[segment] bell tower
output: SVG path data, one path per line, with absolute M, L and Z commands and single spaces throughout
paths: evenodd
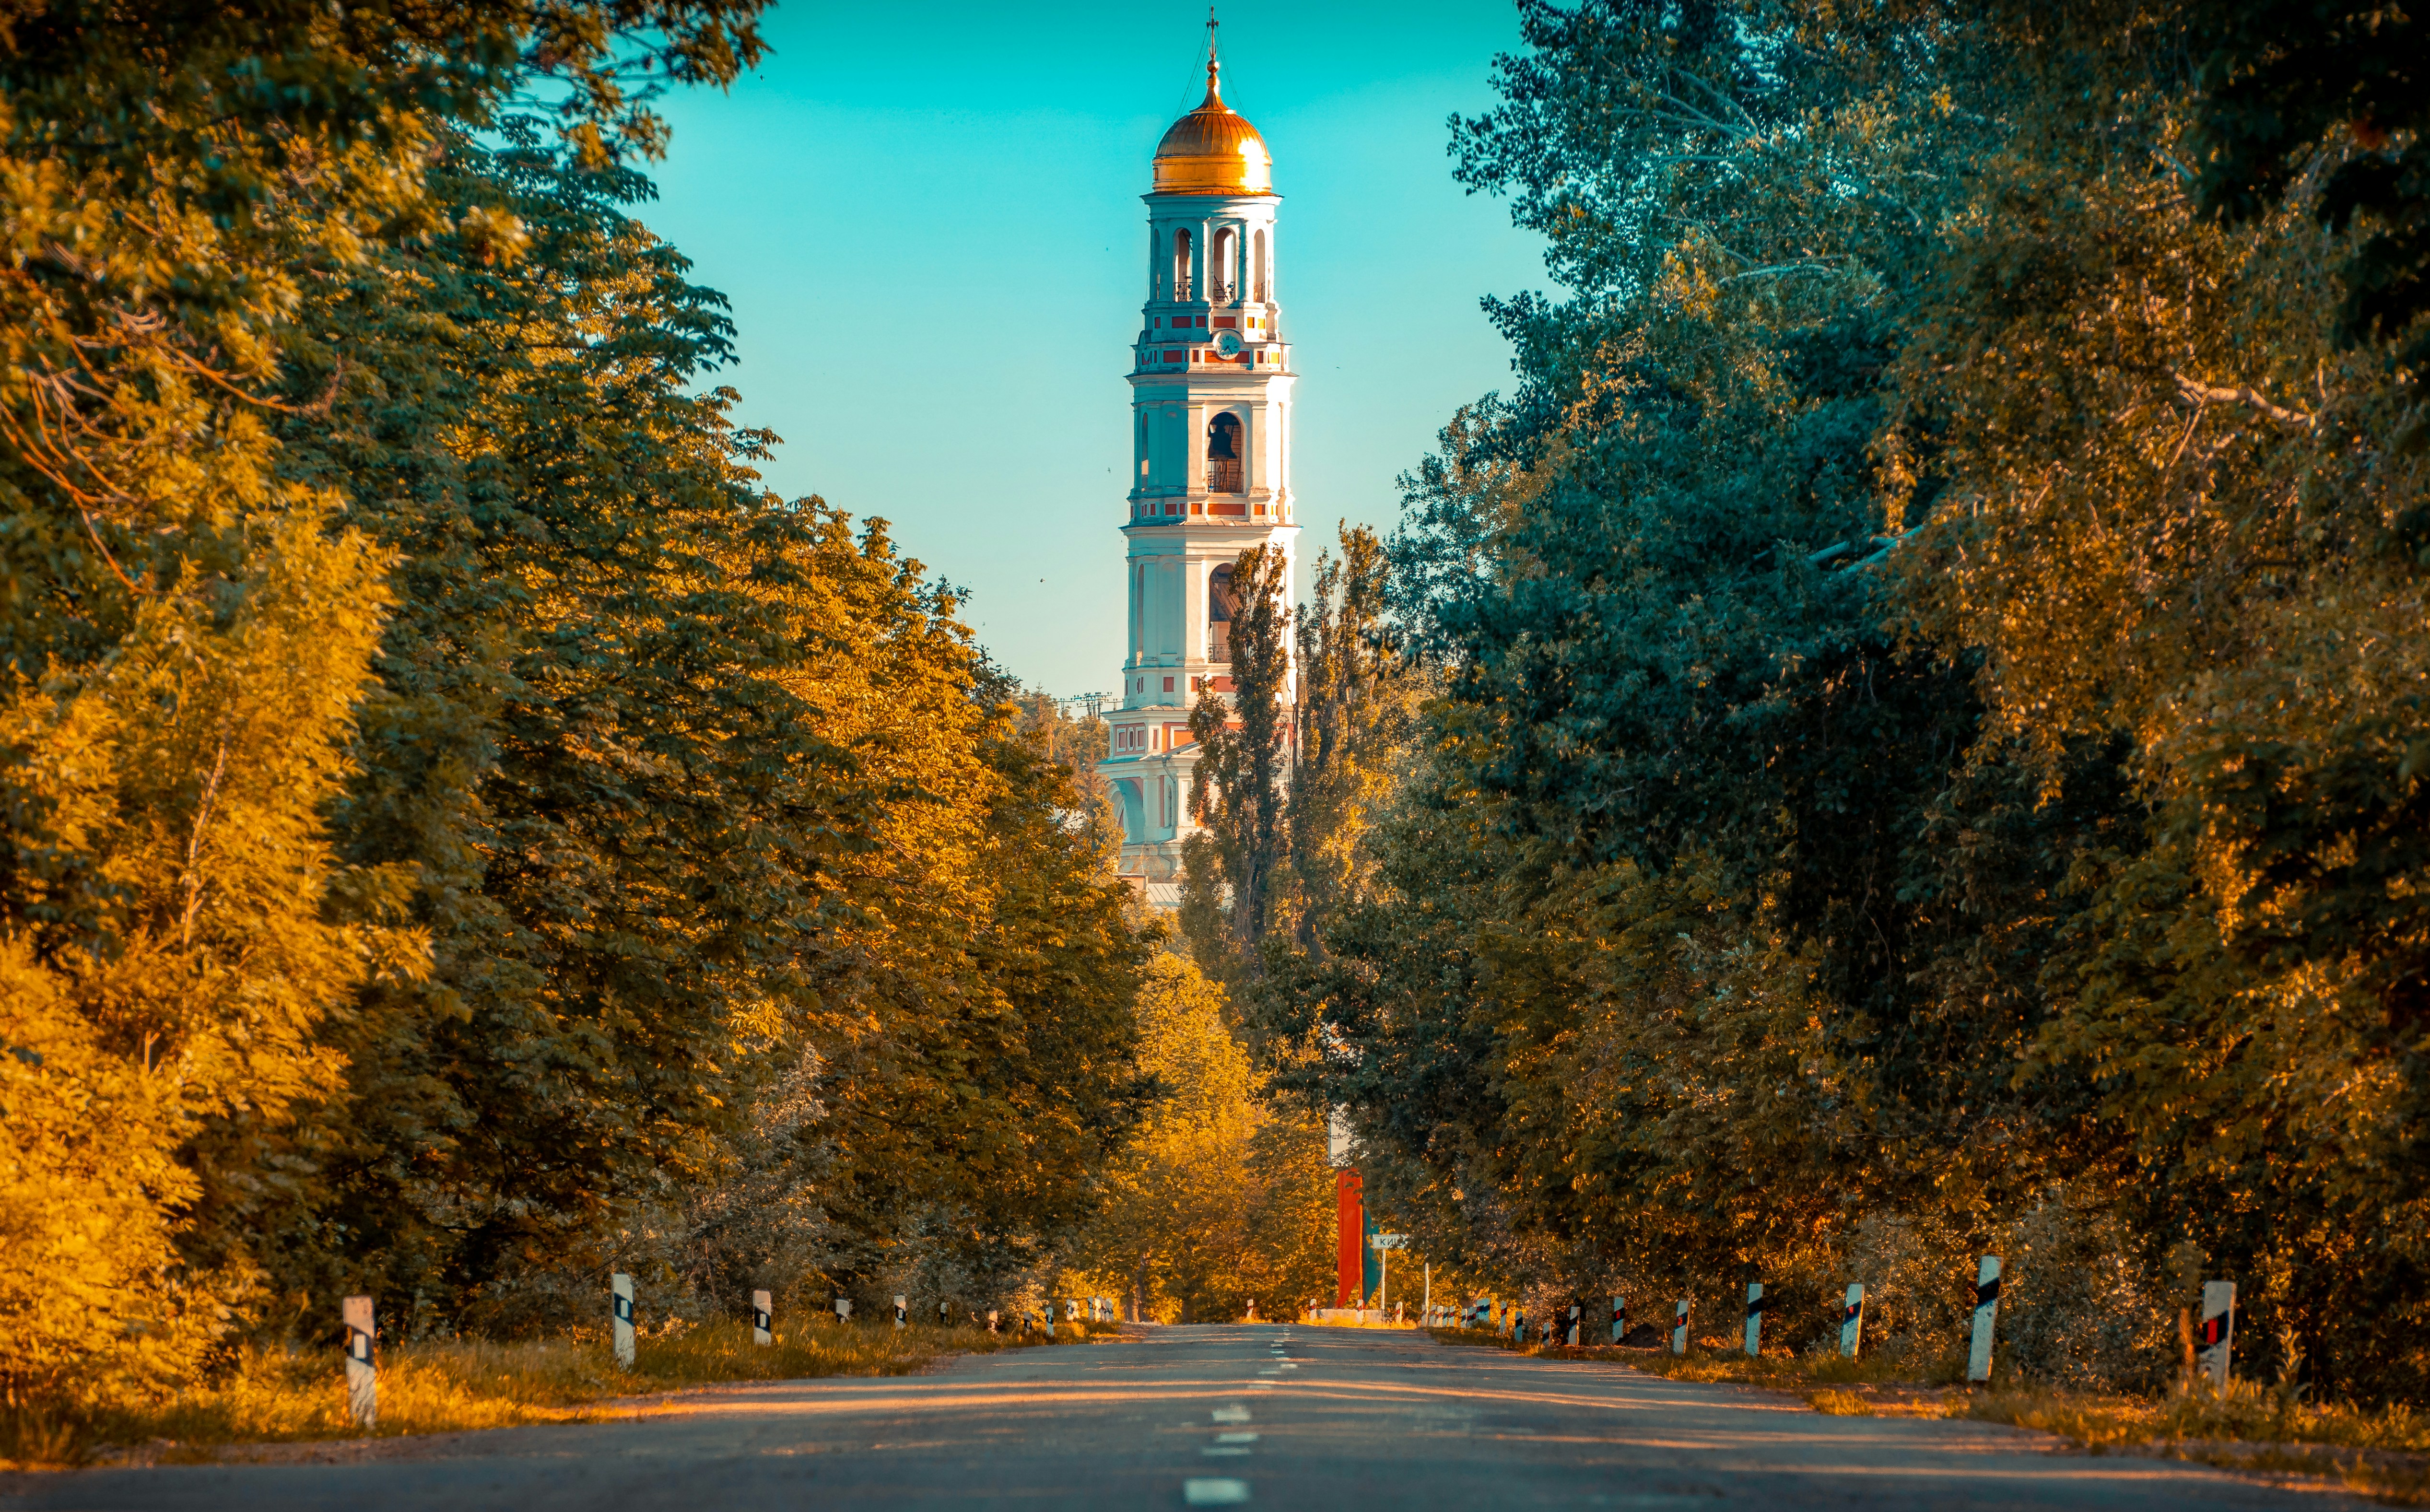
M 1108 755 L 1098 770 L 1115 794 L 1125 832 L 1121 869 L 1162 906 L 1177 906 L 1182 841 L 1197 828 L 1185 813 L 1197 751 L 1188 729 L 1189 710 L 1203 693 L 1230 693 L 1231 564 L 1243 549 L 1261 544 L 1278 548 L 1286 560 L 1286 602 L 1296 597 L 1294 500 L 1290 490 L 1292 374 L 1276 295 L 1276 210 L 1269 154 L 1257 131 L 1221 99 L 1219 61 L 1210 40 L 1205 101 L 1167 130 L 1155 154 L 1148 205 L 1146 295 L 1131 369 L 1133 455 L 1126 537 L 1127 644 Z M 1284 701 L 1295 698 L 1295 672 L 1286 675 Z

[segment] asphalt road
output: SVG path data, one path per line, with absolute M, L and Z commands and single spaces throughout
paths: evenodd
M 638 1421 L 506 1430 L 422 1443 L 389 1441 L 353 1462 L 110 1470 L 14 1481 L 0 1507 L 57 1509 L 672 1509 L 676 1512 L 1009 1505 L 1125 1510 L 1222 1505 L 1296 1509 L 1584 1507 L 1713 1509 L 1729 1503 L 1773 1508 L 2345 1508 L 2364 1504 L 2265 1485 L 2169 1461 L 2060 1453 L 2049 1437 L 1976 1423 L 1822 1416 L 1761 1392 L 1665 1382 L 1612 1365 L 1539 1361 L 1398 1333 L 1272 1325 L 1148 1330 L 1138 1339 L 960 1359 L 935 1375 L 767 1384 L 699 1393 L 695 1411 Z

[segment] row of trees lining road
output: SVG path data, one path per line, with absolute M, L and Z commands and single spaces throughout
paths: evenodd
M 1351 1121 L 1373 1205 L 1433 1258 L 1507 1293 L 1730 1296 L 1756 1278 L 1784 1344 L 1823 1338 L 1847 1280 L 1870 1285 L 1869 1339 L 1927 1358 L 1956 1347 L 1976 1253 L 2008 1256 L 2002 1325 L 2014 1364 L 2047 1380 L 2152 1387 L 2189 1363 L 2183 1318 L 2205 1277 L 2240 1283 L 2239 1370 L 2359 1400 L 2430 1398 L 2430 606 L 2425 27 L 2385 8 L 2194 0 L 2155 8 L 1528 0 L 1490 111 L 1453 125 L 1457 177 L 1542 236 L 1557 293 L 1492 301 L 1519 382 L 1463 409 L 1413 477 L 1388 582 L 1313 606 L 1301 787 L 1267 842 L 1217 767 L 1194 950 L 1240 991 L 1256 1046 L 1282 1087 Z M 1245 889 L 1235 856 L 1254 839 L 1272 885 Z
M 372 1291 L 391 1329 L 520 1331 L 591 1311 L 611 1269 L 679 1309 L 738 1309 L 756 1287 L 822 1308 L 827 1289 L 1003 1299 L 1044 1277 L 1101 1206 L 1100 1172 L 1151 1104 L 1133 1012 L 1151 941 L 1109 872 L 1072 759 L 955 621 L 956 602 L 870 522 L 765 491 L 753 469 L 776 439 L 732 424 L 725 306 L 634 217 L 662 128 L 646 101 L 663 84 L 726 83 L 761 55 L 754 0 L 479 0 L 442 8 L 260 5 L 44 10 L 0 38 L 0 141 L 12 264 L 0 376 L 0 1407 L 46 1412 L 193 1382 L 249 1333 L 325 1338 L 341 1294 Z

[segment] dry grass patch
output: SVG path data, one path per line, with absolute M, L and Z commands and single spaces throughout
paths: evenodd
M 1935 1387 L 1963 1377 L 1963 1359 L 1939 1360 L 1920 1370 L 1913 1362 L 1883 1354 L 1851 1360 L 1837 1354 L 1798 1355 L 1773 1352 L 1752 1357 L 1720 1340 L 1705 1340 L 1686 1354 L 1674 1354 L 1666 1347 L 1581 1346 L 1538 1343 L 1519 1346 L 1495 1332 L 1464 1329 L 1432 1329 L 1430 1335 L 1446 1342 L 1494 1348 L 1540 1358 L 1618 1361 L 1646 1373 L 1685 1381 L 1751 1385 L 1795 1393 L 1809 1393 L 1821 1387 L 1841 1386 Z
M 62 1468 L 100 1460 L 159 1462 L 214 1459 L 240 1445 L 408 1436 L 628 1416 L 646 1407 L 607 1405 L 617 1400 L 722 1382 L 910 1374 L 950 1354 L 1081 1342 L 1118 1332 L 1116 1324 L 1064 1325 L 1053 1336 L 987 1335 L 982 1329 L 811 1324 L 775 1331 L 774 1345 L 756 1346 L 744 1322 L 721 1321 L 674 1329 L 638 1341 L 634 1370 L 619 1370 L 604 1338 L 566 1338 L 508 1342 L 428 1340 L 381 1349 L 377 1425 L 362 1430 L 346 1419 L 343 1360 L 336 1353 L 245 1350 L 213 1384 L 150 1401 L 29 1407 L 0 1414 L 0 1469 Z
M 2322 1477 L 2349 1490 L 2396 1504 L 2430 1506 L 2430 1416 L 2400 1404 L 2374 1409 L 2305 1404 L 2300 1390 L 2274 1390 L 2245 1382 L 2153 1399 L 2052 1389 L 2029 1386 L 1973 1388 L 1963 1385 L 1963 1358 L 1952 1355 L 1921 1371 L 1886 1355 L 1852 1361 L 1836 1354 L 1748 1356 L 1712 1342 L 1684 1356 L 1665 1349 L 1516 1345 L 1495 1332 L 1435 1328 L 1428 1333 L 1444 1342 L 1494 1348 L 1541 1358 L 1614 1360 L 1668 1379 L 1751 1385 L 1801 1395 L 1815 1411 L 1828 1415 L 1959 1418 L 2022 1427 L 2068 1438 L 2092 1454 L 2142 1454 L 2266 1474 Z
M 2249 1382 L 2232 1382 L 2224 1392 L 2203 1388 L 2152 1400 L 2023 1387 L 1974 1393 L 1963 1407 L 1962 1416 L 2056 1434 L 2096 1454 L 2145 1454 L 2260 1472 L 2324 1477 L 2351 1490 L 2397 1504 L 2430 1505 L 2430 1418 L 2402 1404 L 2375 1409 L 2303 1404 L 2300 1390 L 2272 1390 Z

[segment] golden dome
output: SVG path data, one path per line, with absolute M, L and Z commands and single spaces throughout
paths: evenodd
M 1261 137 L 1248 122 L 1223 103 L 1218 87 L 1218 63 L 1210 57 L 1207 67 L 1207 94 L 1202 105 L 1176 122 L 1161 139 L 1154 158 L 1154 193 L 1266 194 L 1272 191 L 1271 159 Z

